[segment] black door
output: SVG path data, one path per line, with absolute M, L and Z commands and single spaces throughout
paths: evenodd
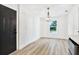
M 0 54 L 2 55 L 5 54 L 3 55 L 8 54 L 9 54 L 14 51 L 16 50 L 16 11 L 2 5 L 0 5 Z

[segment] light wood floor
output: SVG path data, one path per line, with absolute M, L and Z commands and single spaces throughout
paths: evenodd
M 68 50 L 68 44 L 67 40 L 61 39 L 40 39 L 36 41 L 23 48 L 23 49 L 19 51 L 15 51 L 15 52 L 11 54 L 13 55 L 68 55 L 69 51 Z

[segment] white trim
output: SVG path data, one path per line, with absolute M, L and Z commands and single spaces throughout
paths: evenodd
M 17 20 L 16 25 L 16 32 L 17 30 L 16 39 L 16 50 L 19 50 L 19 4 L 17 4 L 17 17 L 16 22 Z
M 28 45 L 40 39 L 40 38 L 41 37 L 37 38 L 36 39 L 31 41 L 20 47 L 19 48 L 18 50 L 20 50 L 24 48 Z

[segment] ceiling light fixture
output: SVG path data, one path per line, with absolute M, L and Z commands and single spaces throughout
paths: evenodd
M 47 11 L 47 16 L 46 20 L 49 21 L 51 20 L 50 12 L 50 8 L 48 6 Z

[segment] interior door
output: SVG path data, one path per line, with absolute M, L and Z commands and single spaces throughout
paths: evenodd
M 9 54 L 14 51 L 16 50 L 16 11 L 2 5 L 0 5 L 0 52 L 1 56 L 3 54 Z

